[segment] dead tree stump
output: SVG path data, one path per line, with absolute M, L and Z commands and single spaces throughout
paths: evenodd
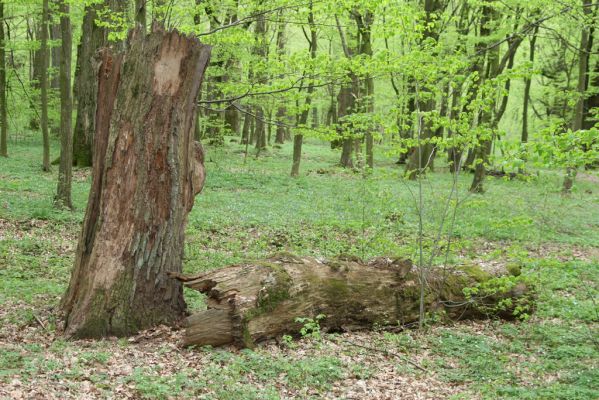
M 175 31 L 167 32 L 156 24 L 148 35 L 138 29 L 131 32 L 124 52 L 116 55 L 105 49 L 101 54 L 98 75 L 98 96 L 92 185 L 69 287 L 63 299 L 63 309 L 65 313 L 65 335 L 77 337 L 98 337 L 108 335 L 126 335 L 159 323 L 168 323 L 181 318 L 185 309 L 181 284 L 167 277 L 165 271 L 181 271 L 186 218 L 204 182 L 203 150 L 199 143 L 193 141 L 197 97 L 210 56 L 210 47 Z
M 195 276 L 170 275 L 206 295 L 208 309 L 187 318 L 184 345 L 218 345 L 232 344 L 242 347 L 251 347 L 261 341 L 287 334 L 297 334 L 302 326 L 295 318 L 316 318 L 320 313 L 326 316 L 319 322 L 322 330 L 334 331 L 366 329 L 404 325 L 418 320 L 420 291 L 418 274 L 410 261 L 379 258 L 365 264 L 357 260 L 335 260 L 326 262 L 311 258 L 301 258 L 284 253 L 263 262 L 232 266 Z M 496 275 L 473 266 L 453 269 L 432 269 L 427 272 L 427 284 L 426 309 L 453 319 L 490 316 L 511 317 L 516 306 L 531 307 L 531 289 L 525 282 L 515 282 L 502 291 L 479 291 L 480 296 L 467 297 L 462 289 L 490 282 Z

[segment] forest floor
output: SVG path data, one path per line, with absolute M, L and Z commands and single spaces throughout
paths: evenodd
M 512 264 L 538 284 L 538 309 L 525 321 L 438 322 L 432 314 L 423 330 L 324 334 L 320 337 L 267 343 L 253 351 L 228 348 L 180 348 L 180 331 L 161 326 L 132 338 L 67 341 L 56 332 L 59 300 L 68 282 L 90 182 L 89 170 L 75 170 L 74 212 L 54 210 L 51 203 L 56 189 L 57 168 L 47 175 L 40 171 L 41 150 L 37 144 L 11 145 L 11 159 L 0 159 L 0 399 L 182 398 L 229 399 L 327 398 L 364 399 L 497 399 L 598 399 L 599 395 L 599 183 L 596 173 L 582 176 L 570 198 L 559 195 L 560 173 L 543 170 L 526 181 L 489 178 L 485 195 L 467 195 L 471 175 L 465 174 L 458 179 L 459 204 L 454 222 L 445 221 L 445 231 L 452 231 L 451 249 L 433 263 Z M 279 250 L 328 258 L 348 253 L 366 259 L 387 254 L 415 259 L 417 252 L 418 214 L 414 205 L 419 183 L 400 180 L 402 170 L 388 156 L 377 154 L 379 161 L 371 176 L 335 168 L 338 153 L 323 144 L 309 143 L 305 146 L 301 178 L 289 179 L 291 144 L 269 151 L 256 160 L 251 153 L 244 164 L 243 147 L 229 142 L 225 148 L 207 148 L 207 184 L 190 215 L 187 230 L 185 272 L 196 272 L 250 259 L 259 259 Z M 425 251 L 432 247 L 452 185 L 452 176 L 442 171 L 428 175 L 422 182 Z M 191 310 L 203 307 L 203 299 L 192 291 L 185 294 Z M 426 372 L 413 367 L 410 362 L 420 365 Z

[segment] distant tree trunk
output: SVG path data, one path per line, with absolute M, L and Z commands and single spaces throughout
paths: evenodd
M 581 37 L 578 55 L 578 78 L 577 91 L 578 97 L 572 122 L 572 131 L 576 132 L 583 129 L 585 114 L 585 93 L 587 88 L 589 67 L 589 59 L 592 48 L 592 42 L 590 32 L 590 27 L 583 25 L 581 31 Z M 562 193 L 567 194 L 571 192 L 577 172 L 577 165 L 567 166 L 562 188 Z M 592 13 L 592 0 L 582 0 L 584 14 L 588 16 Z
M 277 125 L 275 141 L 276 144 L 283 144 L 285 141 L 285 132 L 286 128 L 284 124 L 286 119 L 286 108 L 281 104 L 277 109 L 276 117 Z
M 266 20 L 264 14 L 262 14 L 257 17 L 255 31 L 256 42 L 254 52 L 258 59 L 265 62 L 268 58 L 268 42 L 266 36 Z M 259 103 L 254 106 L 256 118 L 255 123 L 255 139 L 256 137 L 255 147 L 258 153 L 267 146 L 266 135 L 266 131 L 264 121 L 264 107 Z M 262 84 L 266 83 L 268 77 L 261 71 L 255 76 L 258 83 Z
M 479 143 L 472 152 L 472 156 L 477 159 L 475 163 L 473 180 L 470 187 L 469 191 L 473 193 L 483 193 L 484 189 L 483 185 L 486 174 L 486 170 L 492 146 L 492 138 L 488 134 L 479 138 Z M 489 22 L 495 19 L 496 15 L 496 11 L 489 6 L 485 5 L 482 9 L 482 15 L 480 23 L 480 34 L 481 38 L 488 37 L 491 33 Z M 499 47 L 497 46 L 487 52 L 487 60 L 486 73 L 483 79 L 496 76 L 499 62 Z M 491 121 L 493 116 L 489 106 L 481 112 L 480 124 L 481 126 L 490 128 Z
M 356 89 L 357 76 L 352 75 L 352 83 L 343 85 L 340 89 L 337 100 L 338 110 L 337 114 L 339 123 L 338 126 L 338 134 L 342 141 L 342 151 L 340 161 L 340 166 L 344 168 L 353 168 L 353 161 L 352 157 L 354 138 L 351 133 L 352 127 L 345 119 L 346 117 L 354 112 L 355 104 L 355 98 L 353 94 Z
M 371 35 L 371 27 L 374 20 L 374 16 L 372 12 L 368 10 L 362 14 L 358 12 L 352 12 L 357 24 L 360 41 L 359 48 L 359 53 L 368 56 L 370 59 L 373 55 Z M 362 111 L 371 115 L 374 113 L 374 79 L 372 74 L 367 73 L 364 79 L 364 95 L 362 100 L 364 103 L 362 107 Z M 374 128 L 373 126 L 368 126 L 364 133 L 366 148 L 366 163 L 368 167 L 372 169 L 374 165 L 373 148 L 374 145 L 372 132 Z
M 434 109 L 436 103 L 430 88 L 423 87 L 419 90 L 426 95 L 415 99 L 418 104 L 419 115 L 418 116 L 418 138 L 421 143 L 412 150 L 406 164 L 406 172 L 409 179 L 414 180 L 427 169 L 429 169 L 435 147 L 430 141 L 434 134 L 432 126 L 432 122 L 429 115 Z M 423 43 L 430 40 L 438 41 L 440 35 L 438 24 L 435 23 L 440 13 L 445 9 L 448 3 L 438 0 L 424 0 L 425 21 L 424 19 L 425 27 L 423 31 Z
M 308 86 L 306 90 L 305 106 L 298 120 L 298 126 L 305 126 L 308 120 L 310 108 L 312 101 L 312 96 L 314 89 L 314 80 L 313 76 L 314 72 L 313 67 L 310 72 L 310 76 Z M 308 23 L 310 29 L 309 50 L 312 61 L 316 58 L 316 53 L 318 48 L 317 43 L 317 34 L 313 11 L 313 4 L 310 0 L 309 5 Z M 293 160 L 291 172 L 291 176 L 295 177 L 299 176 L 299 172 L 301 160 L 301 156 L 303 141 L 303 135 L 297 133 L 294 135 Z
M 57 194 L 55 200 L 55 204 L 60 208 L 64 207 L 72 209 L 71 192 L 72 170 L 72 148 L 73 144 L 72 127 L 72 103 L 71 80 L 71 65 L 72 35 L 69 11 L 69 6 L 65 1 L 67 0 L 62 0 L 59 4 L 60 15 L 60 27 L 61 37 L 59 78 L 60 76 L 60 90 L 61 108 L 60 121 L 61 147 Z
M 147 10 L 146 6 L 147 0 L 135 0 L 135 20 L 136 24 L 141 25 L 143 31 L 145 32 L 147 23 Z
M 52 72 L 50 82 L 50 88 L 60 90 L 60 72 L 61 61 L 60 56 L 62 51 L 60 46 L 52 46 L 51 51 L 51 62 Z M 50 37 L 52 41 L 56 41 L 61 40 L 61 27 L 59 23 L 53 23 L 49 28 Z
M 193 205 L 195 196 L 202 188 L 204 180 L 203 152 L 200 144 L 193 141 L 197 96 L 210 55 L 210 48 L 201 44 L 197 39 L 184 36 L 176 32 L 165 32 L 156 24 L 152 33 L 145 35 L 139 27 L 131 34 L 126 54 L 113 55 L 109 50 L 103 50 L 98 76 L 98 101 L 92 186 L 69 287 L 63 299 L 62 306 L 65 313 L 65 335 L 72 337 L 97 337 L 109 335 L 127 335 L 156 324 L 177 321 L 184 313 L 185 305 L 182 295 L 182 286 L 167 277 L 166 272 L 181 271 L 186 218 Z
M 251 120 L 250 122 L 251 117 L 249 113 L 245 113 L 244 117 L 244 121 L 242 129 L 242 133 L 241 142 L 242 144 L 246 144 L 249 143 L 250 129 Z
M 470 100 L 475 96 L 478 90 L 479 81 L 472 81 L 469 86 L 467 91 L 460 87 L 454 89 L 452 95 L 452 105 L 449 112 L 452 120 L 455 118 L 456 111 L 458 118 L 460 113 L 457 109 L 461 96 L 467 96 Z M 471 8 L 467 1 L 461 5 L 460 15 L 456 25 L 456 29 L 461 38 L 466 38 L 470 31 L 470 18 Z M 462 167 L 463 151 L 463 145 L 450 146 L 447 153 L 448 161 L 449 171 L 454 174 L 459 172 Z M 469 76 L 481 76 L 482 67 L 481 62 L 481 56 L 475 58 L 471 64 Z M 460 39 L 456 46 L 456 51 L 465 51 L 467 41 Z M 461 134 L 448 129 L 448 138 L 452 138 L 456 135 Z M 468 105 L 463 105 L 462 112 L 468 113 Z M 456 140 L 454 144 L 459 142 Z
M 527 143 L 529 134 L 528 125 L 528 117 L 530 97 L 530 93 L 532 82 L 531 77 L 527 76 L 525 79 L 525 83 L 523 103 L 522 118 L 522 122 L 521 143 Z M 530 41 L 529 60 L 532 66 L 534 62 L 537 36 L 538 31 L 539 27 L 536 26 L 533 31 Z
M 4 4 L 2 1 L 0 4 L 0 126 L 0 156 L 4 157 L 8 157 L 7 140 L 7 126 L 8 122 L 7 117 L 7 90 L 6 67 L 6 44 L 4 26 Z
M 98 82 L 95 78 L 98 66 L 95 57 L 100 48 L 108 46 L 108 28 L 97 26 L 98 11 L 106 7 L 115 12 L 122 12 L 126 4 L 120 0 L 103 0 L 103 3 L 96 3 L 86 6 L 83 19 L 81 39 L 77 52 L 77 56 L 75 76 L 75 94 L 77 101 L 77 113 L 74 131 L 73 160 L 74 164 L 80 167 L 87 167 L 92 165 L 93 156 L 92 152 L 93 146 L 93 137 L 95 130 L 95 120 Z
M 285 123 L 287 112 L 284 102 L 280 102 L 277 106 L 276 117 L 277 126 L 276 130 L 275 143 L 278 144 L 283 144 L 285 141 Z M 277 49 L 277 57 L 280 62 L 282 60 L 285 53 L 286 38 L 285 31 L 286 26 L 284 22 L 278 24 L 276 43 Z
M 48 38 L 49 9 L 48 0 L 43 0 L 43 5 L 41 29 L 40 68 L 41 109 L 41 125 L 43 144 L 43 156 L 42 169 L 46 172 L 50 171 L 50 148 L 48 126 L 48 75 L 49 61 Z

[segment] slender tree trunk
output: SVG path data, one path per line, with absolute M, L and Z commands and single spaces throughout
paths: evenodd
M 103 50 L 98 75 L 98 101 L 92 186 L 69 287 L 62 301 L 65 318 L 65 335 L 73 337 L 97 337 L 109 335 L 128 335 L 157 324 L 173 322 L 182 317 L 185 309 L 181 285 L 168 278 L 167 272 L 181 272 L 184 249 L 184 234 L 187 216 L 193 205 L 195 196 L 202 188 L 204 180 L 203 152 L 200 144 L 193 141 L 197 96 L 210 55 L 210 48 L 201 44 L 197 39 L 184 36 L 175 31 L 167 33 L 157 25 L 151 34 L 144 35 L 140 27 L 131 34 L 126 54 L 113 55 L 109 50 Z
M 429 114 L 433 111 L 436 104 L 430 88 L 424 86 L 418 90 L 425 95 L 419 96 L 415 99 L 419 113 L 418 118 L 419 122 L 418 131 L 420 145 L 414 148 L 411 152 L 406 165 L 406 169 L 407 177 L 411 180 L 415 180 L 419 174 L 424 173 L 426 169 L 430 169 L 432 159 L 435 146 L 429 141 L 434 135 L 432 124 Z M 435 22 L 439 14 L 443 11 L 448 3 L 436 0 L 424 0 L 425 21 L 424 19 L 425 28 L 423 32 L 423 44 L 430 40 L 438 41 L 440 32 L 438 26 Z
M 275 140 L 275 144 L 284 144 L 285 140 L 285 132 L 286 126 L 285 128 L 286 114 L 286 108 L 281 104 L 277 109 L 276 118 L 277 124 Z
M 250 129 L 251 120 L 250 122 L 251 117 L 247 112 L 244 116 L 244 121 L 242 129 L 242 133 L 241 142 L 242 144 L 246 144 L 249 143 Z
M 356 90 L 357 77 L 352 74 L 352 83 L 343 85 L 341 86 L 337 100 L 338 108 L 337 114 L 339 123 L 337 132 L 342 142 L 342 151 L 340 161 L 340 166 L 344 168 L 353 168 L 353 161 L 352 157 L 354 140 L 352 133 L 352 126 L 346 121 L 346 117 L 350 115 L 354 112 L 355 104 L 355 98 L 353 94 Z
M 8 134 L 7 105 L 7 95 L 6 62 L 6 43 L 4 27 L 4 2 L 0 2 L 0 156 L 4 157 L 8 157 L 7 138 Z
M 305 126 L 307 122 L 312 101 L 312 96 L 314 89 L 314 71 L 311 67 L 309 82 L 306 92 L 305 107 L 300 116 L 298 121 L 298 125 Z M 301 156 L 303 141 L 303 135 L 297 133 L 294 135 L 293 160 L 291 172 L 291 176 L 295 177 L 299 176 L 299 172 L 301 160 Z M 316 59 L 317 45 L 317 34 L 314 19 L 312 0 L 309 4 L 310 9 L 308 17 L 308 22 L 310 29 L 309 51 L 312 60 Z
M 530 93 L 532 82 L 530 75 L 525 78 L 525 83 L 523 103 L 522 122 L 521 143 L 527 143 L 529 134 L 528 117 L 530 97 Z M 536 26 L 530 39 L 529 60 L 532 66 L 534 62 L 535 56 L 536 43 L 538 30 L 538 26 Z
M 40 65 L 41 63 L 40 74 L 41 102 L 41 125 L 43 144 L 43 156 L 42 169 L 46 172 L 50 171 L 50 148 L 48 126 L 48 76 L 49 60 L 48 37 L 49 7 L 48 0 L 43 0 L 43 7 L 41 29 L 41 34 Z
M 589 59 L 592 48 L 592 43 L 590 35 L 590 27 L 583 25 L 581 32 L 581 37 L 578 55 L 579 59 L 578 66 L 578 79 L 577 90 L 578 98 L 572 122 L 572 131 L 576 132 L 583 129 L 585 113 L 585 94 L 587 87 L 589 67 Z M 562 188 L 562 193 L 569 194 L 573 186 L 577 171 L 577 165 L 568 165 Z M 586 16 L 590 15 L 592 11 L 591 6 L 593 0 L 582 0 L 583 9 Z
M 277 124 L 275 140 L 275 144 L 283 144 L 285 141 L 285 123 L 287 112 L 284 102 L 280 102 L 277 106 L 276 117 Z M 285 31 L 286 25 L 284 21 L 278 24 L 277 33 L 276 43 L 277 51 L 277 58 L 281 62 L 285 53 L 286 38 Z
M 371 36 L 371 27 L 375 17 L 371 11 L 367 11 L 362 14 L 355 12 L 353 14 L 357 23 L 360 40 L 359 53 L 368 56 L 370 59 L 373 55 Z M 372 74 L 367 73 L 364 79 L 364 96 L 361 96 L 364 103 L 361 108 L 366 113 L 371 117 L 374 112 L 374 79 Z M 372 131 L 374 130 L 374 126 L 370 125 L 366 129 L 364 133 L 366 152 L 366 164 L 371 170 L 374 165 L 374 161 L 373 150 L 374 144 Z
M 66 2 L 66 0 L 62 0 L 59 5 L 60 13 L 60 30 L 61 34 L 60 61 L 59 75 L 60 79 L 60 89 L 61 109 L 60 120 L 61 142 L 61 151 L 58 180 L 57 194 L 55 200 L 56 206 L 72 209 L 71 193 L 72 171 L 72 149 L 73 145 L 72 124 L 72 103 L 71 80 L 71 66 L 72 36 L 69 5 Z
M 255 35 L 256 39 L 254 54 L 262 61 L 268 59 L 268 42 L 266 36 L 266 20 L 263 14 L 256 19 Z M 255 105 L 255 113 L 256 117 L 255 124 L 255 139 L 256 137 L 255 147 L 258 153 L 263 149 L 265 149 L 267 144 L 266 135 L 266 131 L 264 121 L 264 107 L 259 103 Z M 261 71 L 255 76 L 258 83 L 262 84 L 266 83 L 268 77 Z
M 60 91 L 60 81 L 61 51 L 62 51 L 60 46 L 52 46 L 51 51 L 51 62 L 52 72 L 50 82 L 50 88 Z M 61 40 L 61 28 L 60 23 L 52 23 L 49 29 L 50 37 L 53 42 Z

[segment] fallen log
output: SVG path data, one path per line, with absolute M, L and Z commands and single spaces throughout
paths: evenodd
M 288 254 L 279 254 L 265 261 L 236 265 L 194 276 L 188 276 L 172 273 L 171 277 L 183 282 L 185 286 L 207 294 L 207 310 L 187 317 L 184 345 L 208 345 L 217 346 L 231 344 L 241 347 L 252 347 L 258 342 L 288 334 L 297 334 L 303 326 L 298 318 L 316 319 L 317 315 L 325 315 L 319 322 L 322 331 L 345 331 L 378 327 L 402 326 L 419 320 L 420 279 L 417 269 L 409 260 L 378 258 L 365 263 L 357 259 L 339 259 L 324 261 L 309 257 L 299 257 Z M 504 270 L 490 272 L 474 265 L 451 268 L 436 268 L 426 271 L 426 291 L 424 299 L 426 312 L 452 319 L 498 317 L 513 318 L 515 311 L 530 310 L 532 303 L 532 288 L 523 278 L 511 276 Z

